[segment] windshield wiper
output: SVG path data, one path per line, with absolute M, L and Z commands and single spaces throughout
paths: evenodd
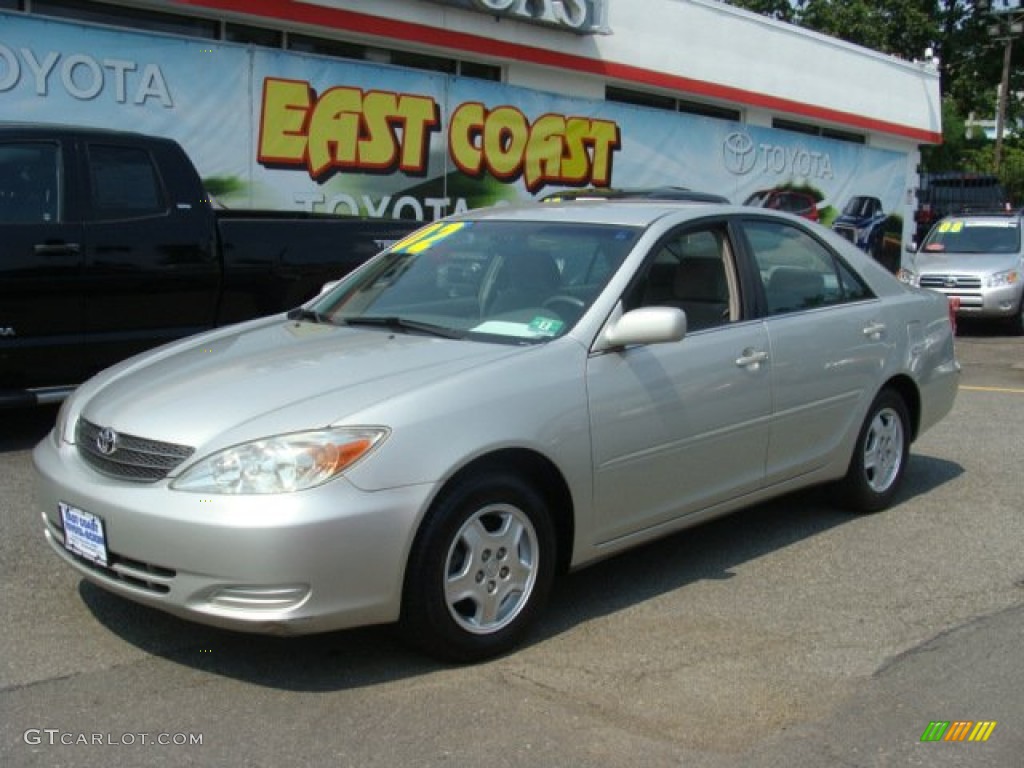
M 325 315 L 317 311 L 300 306 L 289 311 L 286 316 L 290 320 L 303 321 L 326 324 L 333 324 L 331 320 Z
M 397 316 L 355 316 L 344 318 L 344 324 L 349 325 L 360 325 L 382 327 L 395 330 L 414 331 L 449 339 L 460 339 L 465 337 L 465 332 L 432 324 L 411 320 Z

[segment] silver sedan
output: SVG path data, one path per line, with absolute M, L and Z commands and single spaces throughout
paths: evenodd
M 833 482 L 837 502 L 858 512 L 878 511 L 896 500 L 912 441 L 951 410 L 959 377 L 947 300 L 936 293 L 903 284 L 854 247 L 816 224 L 782 213 L 714 204 L 615 201 L 542 204 L 479 210 L 430 225 L 375 257 L 316 300 L 289 313 L 203 334 L 130 359 L 85 383 L 64 405 L 54 430 L 34 451 L 43 532 L 55 555 L 92 582 L 121 596 L 197 621 L 246 631 L 295 634 L 395 621 L 409 640 L 439 657 L 471 662 L 505 652 L 521 641 L 541 610 L 557 574 L 748 505 L 807 486 Z

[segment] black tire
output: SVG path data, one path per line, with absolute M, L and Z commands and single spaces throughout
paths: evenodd
M 902 397 L 892 389 L 884 389 L 876 398 L 869 409 L 859 434 L 846 476 L 838 485 L 841 503 L 852 511 L 863 513 L 877 512 L 890 506 L 901 484 L 909 456 L 910 426 L 907 408 Z
M 447 661 L 474 662 L 500 655 L 519 643 L 541 612 L 550 591 L 555 572 L 555 533 L 547 505 L 541 493 L 512 473 L 490 472 L 464 478 L 437 500 L 421 526 L 409 558 L 405 580 L 400 628 L 405 639 L 434 657 Z

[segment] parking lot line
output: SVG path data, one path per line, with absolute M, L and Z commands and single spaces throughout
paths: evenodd
M 958 388 L 961 390 L 987 392 L 997 392 L 1013 394 L 1024 394 L 1024 388 L 987 387 L 985 386 L 966 386 L 962 385 Z

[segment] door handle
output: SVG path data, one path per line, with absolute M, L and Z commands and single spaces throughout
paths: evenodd
M 34 251 L 35 255 L 48 256 L 75 255 L 80 254 L 81 248 L 79 243 L 43 243 L 34 245 Z
M 863 331 L 864 336 L 873 339 L 880 339 L 886 329 L 886 324 L 879 322 L 874 322 L 865 327 Z
M 744 350 L 739 358 L 735 361 L 737 366 L 749 368 L 756 370 L 762 363 L 768 360 L 768 352 L 761 350 L 757 350 L 749 348 Z

